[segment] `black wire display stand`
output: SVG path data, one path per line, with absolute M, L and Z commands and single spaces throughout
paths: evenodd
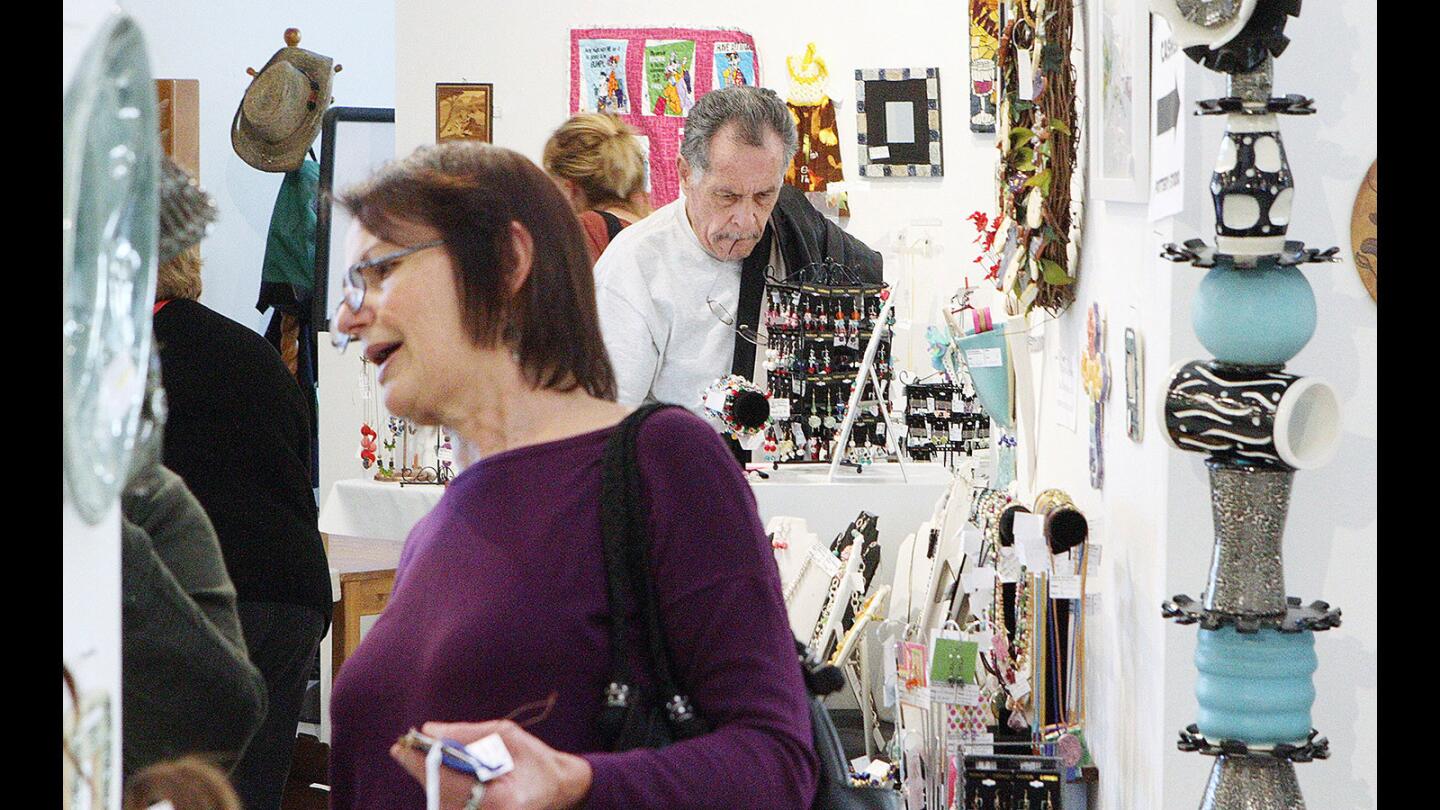
M 767 339 L 766 385 L 772 404 L 772 438 L 791 447 L 775 456 L 774 463 L 831 463 L 832 477 L 838 466 L 852 466 L 859 470 L 876 458 L 883 460 L 900 449 L 885 426 L 889 418 L 888 397 L 893 371 L 890 361 L 891 325 L 894 317 L 890 284 L 864 281 L 848 266 L 829 260 L 808 265 L 782 279 L 767 278 L 764 296 Z

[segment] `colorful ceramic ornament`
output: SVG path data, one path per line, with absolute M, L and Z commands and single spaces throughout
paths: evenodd
M 1089 466 L 1091 486 L 1097 489 L 1103 488 L 1104 474 L 1103 447 L 1104 406 L 1108 396 L 1111 382 L 1107 359 L 1104 350 L 1106 325 L 1100 312 L 1098 303 L 1093 303 L 1087 315 L 1087 345 L 1081 360 L 1081 376 L 1085 393 L 1091 404 L 1090 413 L 1090 443 Z

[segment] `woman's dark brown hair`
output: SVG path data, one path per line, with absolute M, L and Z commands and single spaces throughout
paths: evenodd
M 502 345 L 514 351 L 527 381 L 538 388 L 566 391 L 582 388 L 594 397 L 614 401 L 616 394 L 614 376 L 601 335 L 595 300 L 593 272 L 580 224 L 558 187 L 538 166 L 512 150 L 477 142 L 449 142 L 420 148 L 406 158 L 391 163 L 336 199 L 373 235 L 402 247 L 418 241 L 415 225 L 437 230 L 455 266 L 464 329 L 475 345 L 489 348 Z M 516 221 L 530 234 L 534 247 L 528 279 L 512 293 L 509 280 L 517 261 L 508 227 Z

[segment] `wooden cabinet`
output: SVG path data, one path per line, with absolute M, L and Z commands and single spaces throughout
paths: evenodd
M 332 665 L 334 673 L 338 673 L 345 660 L 358 646 L 364 634 L 384 610 L 394 585 L 395 569 L 340 573 L 341 598 L 338 603 L 334 621 L 335 629 L 332 633 Z
M 192 79 L 156 79 L 157 105 L 161 143 L 164 151 L 170 157 L 198 183 L 200 179 L 199 138 L 200 128 L 199 103 L 199 81 Z

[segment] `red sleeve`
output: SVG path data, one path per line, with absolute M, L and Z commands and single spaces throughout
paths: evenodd
M 587 247 L 593 264 L 598 258 L 608 244 L 609 240 L 608 230 L 604 219 L 596 212 L 587 210 L 578 216 L 585 235 Z

